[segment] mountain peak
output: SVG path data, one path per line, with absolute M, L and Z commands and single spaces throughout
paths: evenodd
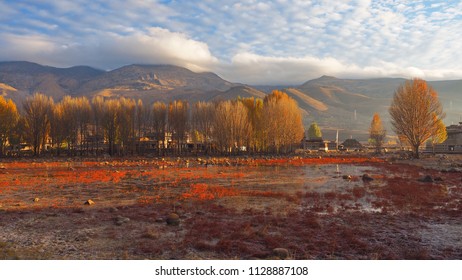
M 312 85 L 319 85 L 323 86 L 326 85 L 330 85 L 341 80 L 337 78 L 332 76 L 330 76 L 324 75 L 320 77 L 315 79 L 310 80 L 301 85 L 300 87 L 304 87 Z
M 324 75 L 319 78 L 317 79 L 339 79 L 335 77 L 334 76 Z
M 333 76 L 324 75 L 316 79 L 310 80 L 313 81 L 318 81 L 318 82 L 320 81 L 324 82 L 329 81 L 334 81 L 339 80 L 339 79 Z

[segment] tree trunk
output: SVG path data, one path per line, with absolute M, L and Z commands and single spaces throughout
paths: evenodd
M 421 145 L 417 145 L 415 146 L 414 147 L 414 157 L 417 159 L 419 159 L 419 146 Z
M 4 153 L 3 150 L 4 152 L 4 146 L 5 146 L 3 142 L 3 139 L 0 139 L 0 157 L 3 157 Z

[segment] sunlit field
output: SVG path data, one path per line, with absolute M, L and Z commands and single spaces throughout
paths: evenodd
M 429 169 L 392 160 L 369 157 L 316 157 L 309 158 L 187 158 L 126 159 L 93 161 L 30 159 L 0 164 L 0 258 L 5 259 L 268 259 L 281 258 L 304 259 L 462 259 L 461 217 L 462 211 L 462 192 L 461 175 L 458 169 L 444 170 Z

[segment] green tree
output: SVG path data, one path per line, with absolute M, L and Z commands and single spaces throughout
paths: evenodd
M 407 143 L 411 145 L 415 157 L 419 159 L 419 147 L 435 134 L 439 121 L 445 117 L 442 106 L 438 98 L 437 92 L 423 80 L 419 79 L 415 79 L 407 81 L 396 90 L 389 110 L 392 125 L 395 133 L 405 138 Z
M 310 126 L 308 130 L 308 136 L 310 140 L 317 139 L 321 139 L 322 137 L 322 133 L 320 128 L 315 121 Z

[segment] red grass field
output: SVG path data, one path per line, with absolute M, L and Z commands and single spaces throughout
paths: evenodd
M 18 162 L 0 162 L 0 259 L 273 259 L 273 248 L 287 248 L 292 259 L 462 259 L 462 184 L 460 171 L 444 172 L 407 164 L 366 157 L 327 157 L 303 158 L 295 157 L 271 159 L 230 158 L 198 159 L 138 159 L 101 161 L 75 161 L 26 160 Z M 166 218 L 172 211 L 180 216 L 180 225 L 167 225 Z M 419 182 L 426 174 L 438 179 L 433 182 Z M 367 172 L 374 180 L 364 182 L 361 176 Z M 83 205 L 88 200 L 94 201 L 94 205 Z

